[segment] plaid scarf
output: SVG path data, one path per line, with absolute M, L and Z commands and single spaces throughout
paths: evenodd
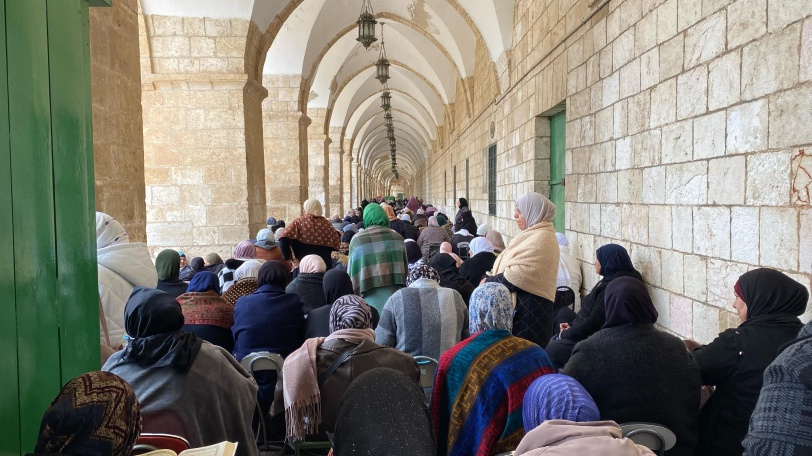
M 394 285 L 403 285 L 407 284 L 408 262 L 403 237 L 389 228 L 378 226 L 372 226 L 353 238 L 350 244 L 349 267 L 349 273 L 353 283 L 354 292 L 358 294 L 377 288 Z

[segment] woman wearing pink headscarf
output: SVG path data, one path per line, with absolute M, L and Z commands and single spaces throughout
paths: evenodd
M 326 269 L 326 265 L 323 259 L 318 255 L 307 255 L 299 262 L 298 273 L 295 278 L 286 288 L 285 292 L 298 294 L 301 298 L 304 305 L 303 310 L 304 314 L 327 304 L 325 298 L 323 291 L 323 282 Z
M 241 241 L 235 248 L 231 258 L 225 262 L 225 267 L 218 272 L 218 278 L 220 282 L 221 289 L 221 293 L 225 293 L 234 284 L 235 280 L 234 273 L 245 261 L 256 259 L 257 253 L 256 248 L 252 242 L 248 241 Z

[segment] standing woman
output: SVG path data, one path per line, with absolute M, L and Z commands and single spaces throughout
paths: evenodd
M 332 265 L 332 253 L 340 248 L 340 235 L 333 227 L 329 220 L 322 216 L 323 212 L 321 203 L 315 199 L 308 199 L 304 204 L 304 215 L 296 219 L 285 228 L 278 241 L 283 256 L 286 261 L 296 263 L 307 255 L 313 254 L 318 255 L 323 259 L 328 270 Z
M 476 222 L 469 208 L 468 202 L 466 198 L 458 198 L 458 207 L 459 209 L 455 217 L 454 232 L 457 232 L 461 230 L 466 230 L 470 232 L 475 232 L 477 228 Z
M 549 199 L 536 192 L 530 192 L 517 199 L 514 217 L 521 232 L 495 261 L 492 273 L 487 279 L 488 282 L 499 282 L 506 286 L 514 296 L 516 304 L 513 326 L 513 334 L 545 347 L 552 334 L 553 304 L 555 299 L 559 257 L 558 244 L 552 222 L 556 212 L 556 207 Z
M 700 368 L 702 384 L 716 386 L 716 391 L 701 410 L 699 441 L 695 455 L 699 456 L 712 455 L 717 456 L 742 455 L 744 450 L 742 443 L 747 433 L 750 418 L 755 408 L 762 387 L 764 371 L 778 356 L 779 347 L 795 339 L 803 326 L 797 316 L 804 314 L 809 296 L 808 292 L 804 286 L 782 273 L 771 269 L 759 268 L 743 274 L 734 286 L 735 298 L 733 305 L 742 323 L 738 327 L 725 330 L 711 343 L 693 350 L 693 354 Z

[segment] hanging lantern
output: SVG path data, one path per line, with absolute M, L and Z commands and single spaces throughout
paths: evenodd
M 377 22 L 374 18 L 374 12 L 373 12 L 370 0 L 364 0 L 361 13 L 357 22 L 358 28 L 358 37 L 356 40 L 360 42 L 365 48 L 369 48 L 370 45 L 378 39 L 375 36 L 375 29 Z
M 385 86 L 384 91 L 381 96 L 382 103 L 381 106 L 385 111 L 389 111 L 391 108 L 391 95 L 388 89 L 389 88 Z
M 388 139 L 390 139 L 390 143 L 395 140 L 395 135 L 394 130 L 389 130 L 388 129 L 387 134 Z
M 384 23 L 381 23 L 381 31 L 382 35 L 381 42 L 380 52 L 378 61 L 376 63 L 376 77 L 383 85 L 389 78 L 390 80 L 389 71 L 390 64 L 386 55 L 384 38 L 383 31 L 383 27 Z
M 384 116 L 384 124 L 388 127 L 393 126 L 393 117 L 391 113 L 388 110 Z

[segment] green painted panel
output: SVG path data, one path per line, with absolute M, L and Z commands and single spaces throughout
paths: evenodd
M 21 453 L 20 440 L 17 363 L 17 344 L 16 307 L 14 279 L 14 261 L 2 261 L 0 265 L 0 297 L 0 312 L 3 316 L 0 320 L 0 363 L 7 375 L 0 376 L 0 449 L 0 455 L 16 455 Z M 8 105 L 5 14 L 5 0 L 0 0 L 0 232 L 6 234 L 0 236 L 0 258 L 13 259 L 13 234 L 12 207 L 11 157 L 8 136 Z
M 13 152 L 11 157 L 16 310 L 17 317 L 18 362 L 21 436 L 23 452 L 33 450 L 43 412 L 61 387 L 56 282 L 53 186 L 46 11 L 46 0 L 13 0 L 6 3 L 10 145 Z
M 565 147 L 566 111 L 553 115 L 550 119 L 551 141 L 551 158 L 550 162 L 551 172 L 551 184 L 550 198 L 556 206 L 556 216 L 554 220 L 554 226 L 557 232 L 564 232 L 565 228 L 565 188 L 564 184 L 565 170 Z
M 60 341 L 62 384 L 89 370 L 98 370 L 100 365 L 97 299 L 97 268 L 95 242 L 95 211 L 92 142 L 88 16 L 87 0 L 61 0 L 47 3 L 48 37 L 60 37 L 48 41 L 50 80 L 56 234 Z

